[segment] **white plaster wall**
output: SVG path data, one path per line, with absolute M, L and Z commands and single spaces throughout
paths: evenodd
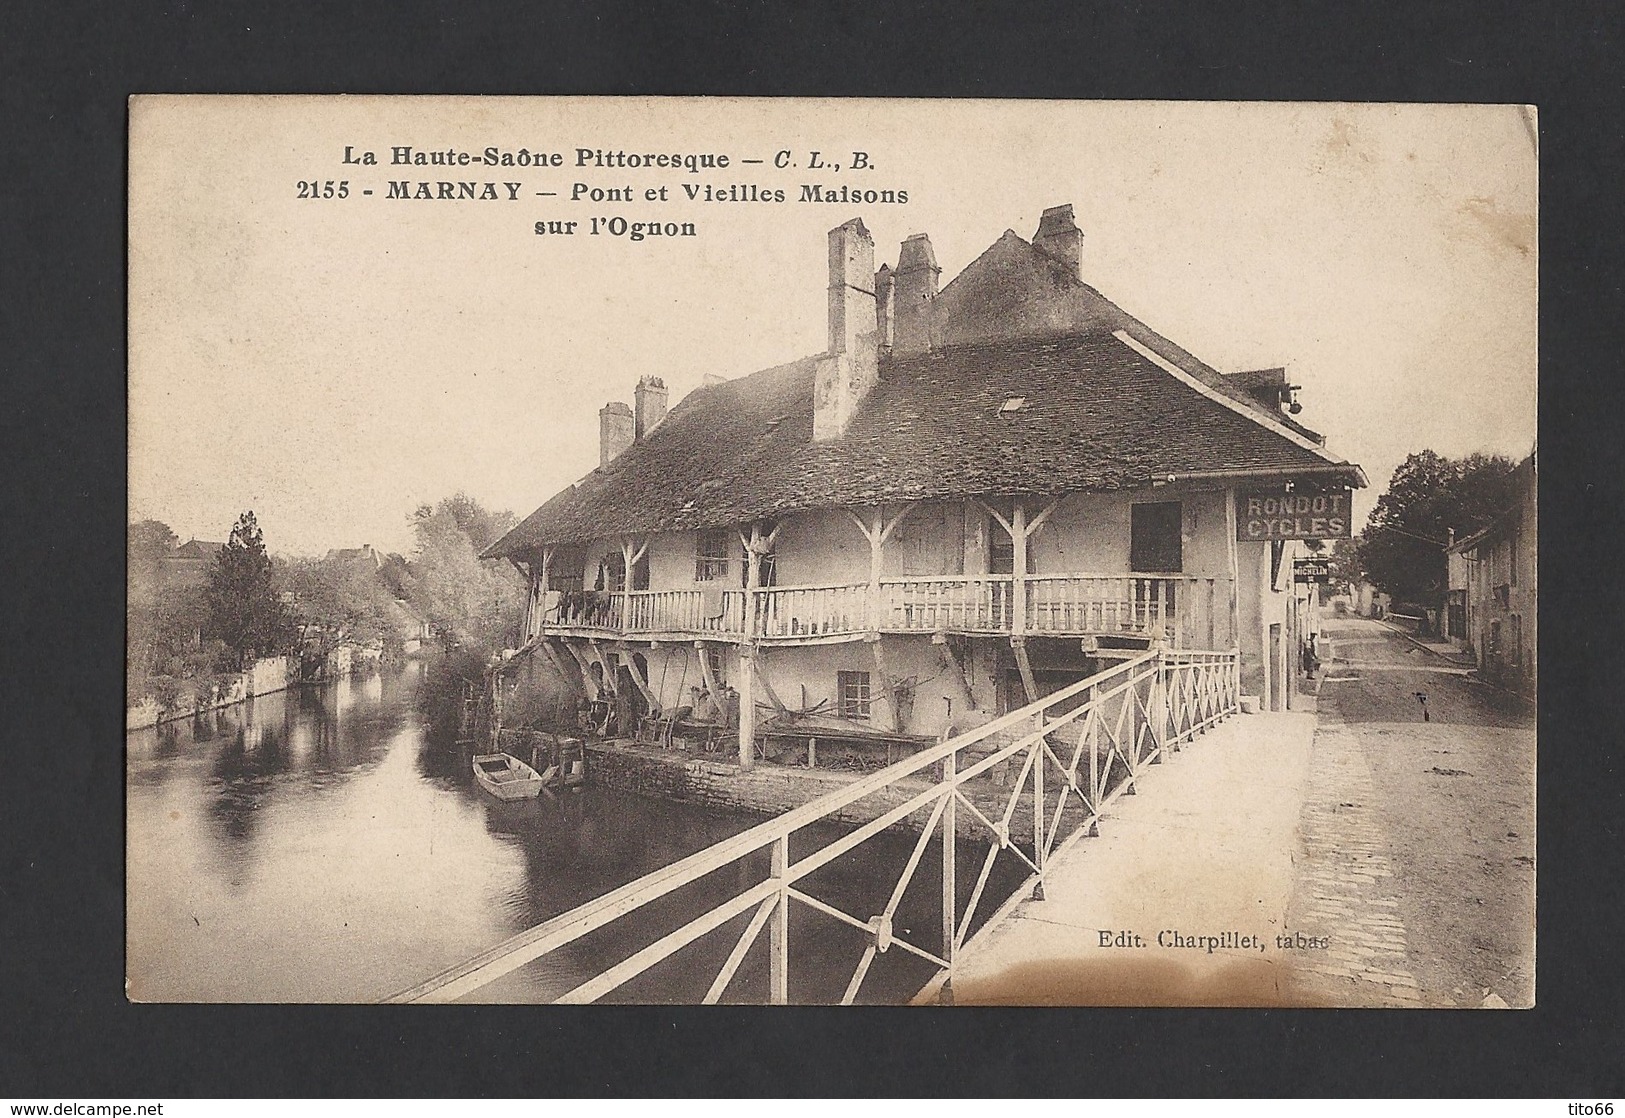
M 838 509 L 826 509 L 797 514 L 782 521 L 775 547 L 777 558 L 777 583 L 783 587 L 813 584 L 865 583 L 869 580 L 870 551 L 868 541 L 848 514 Z
M 1182 549 L 1183 573 L 1208 577 L 1228 577 L 1228 543 L 1224 492 L 1172 488 L 1096 494 L 1074 494 L 1063 499 L 1029 543 L 1029 572 L 1034 574 L 1057 573 L 1121 574 L 1130 572 L 1132 504 L 1177 501 L 1183 506 Z M 1029 517 L 1036 515 L 1043 505 L 1029 501 Z
M 793 709 L 802 707 L 804 686 L 806 706 L 827 701 L 826 713 L 838 714 L 837 673 L 844 670 L 870 672 L 872 688 L 877 696 L 884 695 L 872 645 L 864 640 L 823 645 L 764 648 L 758 651 L 759 663 L 782 702 Z M 943 659 L 948 655 L 945 646 L 933 645 L 927 637 L 885 637 L 884 652 L 887 670 L 892 677 L 916 680 L 912 708 L 900 729 L 907 734 L 938 735 L 947 725 L 950 708 L 957 719 L 967 713 L 967 695 L 951 666 Z M 979 641 L 971 656 L 966 675 L 978 707 L 992 712 L 996 702 L 991 642 Z M 890 728 L 889 712 L 877 698 L 872 723 L 878 728 Z M 739 680 L 737 650 L 729 649 L 731 682 Z M 768 702 L 765 691 L 758 686 L 755 697 L 762 703 Z

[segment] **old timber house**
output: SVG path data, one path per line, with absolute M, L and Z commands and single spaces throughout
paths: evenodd
M 650 375 L 637 382 L 634 407 L 612 402 L 600 411 L 601 465 L 543 505 L 484 553 L 519 565 L 531 582 L 526 645 L 509 664 L 556 672 L 608 714 L 595 725 L 625 738 L 666 721 L 646 739 L 671 744 L 673 721 L 713 726 L 744 768 L 785 735 L 893 745 L 976 724 L 1151 646 L 1241 651 L 1243 688 L 1274 710 L 1284 706 L 1296 661 L 1291 625 L 1293 525 L 1258 521 L 1257 493 L 1280 495 L 1265 511 L 1342 509 L 1364 475 L 1291 417 L 1299 408 L 1282 369 L 1223 375 L 1120 309 L 1080 278 L 1081 236 L 1069 205 L 1046 210 L 1032 242 L 1008 231 L 942 289 L 929 237 L 908 237 L 895 266 L 875 268 L 873 239 L 859 219 L 829 232 L 828 352 L 697 389 L 668 411 L 664 382 Z

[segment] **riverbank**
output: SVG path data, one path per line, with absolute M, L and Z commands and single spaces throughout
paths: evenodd
M 246 671 L 217 676 L 207 680 L 185 680 L 189 695 L 166 704 L 156 696 L 148 695 L 139 702 L 126 708 L 126 732 L 223 709 L 259 696 L 283 691 L 290 686 L 289 657 L 273 657 L 258 660 Z

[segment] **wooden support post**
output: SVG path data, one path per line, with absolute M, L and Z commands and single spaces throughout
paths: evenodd
M 881 588 L 884 546 L 896 529 L 917 506 L 919 502 L 911 502 L 903 507 L 889 522 L 885 522 L 881 506 L 871 506 L 867 511 L 867 520 L 849 509 L 844 510 L 864 535 L 870 546 L 870 576 L 866 601 L 867 627 L 871 632 L 878 632 L 885 621 Z
M 528 622 L 527 634 L 539 637 L 546 631 L 546 607 L 553 552 L 553 547 L 543 547 L 541 554 L 540 568 L 535 573 L 535 587 L 533 597 L 534 616 Z
M 755 734 L 754 667 L 754 647 L 747 642 L 739 646 L 741 665 L 739 695 L 738 739 L 738 762 L 741 769 L 747 771 L 753 769 L 755 760 L 754 741 Z
M 1238 648 L 1241 629 L 1239 618 L 1239 565 L 1237 547 L 1237 492 L 1235 488 L 1226 489 L 1226 520 L 1225 535 L 1227 551 L 1227 564 L 1229 579 L 1229 630 L 1227 647 Z
M 770 919 L 770 1003 L 776 1005 L 788 1005 L 788 928 L 790 889 L 788 874 L 789 861 L 788 834 L 784 834 L 773 843 L 771 857 L 771 875 L 778 883 L 778 891 L 775 898 Z
M 884 649 L 884 639 L 877 633 L 871 633 L 868 638 L 879 679 L 879 687 L 871 689 L 871 705 L 877 696 L 882 697 L 887 711 L 886 728 L 893 732 L 901 732 L 900 719 Z
M 1013 516 L 1009 526 L 1012 543 L 1012 591 L 1013 603 L 1012 634 L 1017 637 L 1024 635 L 1027 628 L 1027 528 L 1024 502 L 1019 498 L 1014 501 Z M 1019 655 L 1025 665 L 1024 653 Z M 1024 667 L 1024 680 L 1027 673 Z
M 649 543 L 647 538 L 640 546 L 636 546 L 633 538 L 629 537 L 622 540 L 623 576 L 622 601 L 619 630 L 624 633 L 632 628 L 633 618 L 632 613 L 633 569 L 648 551 Z
M 885 534 L 882 521 L 882 511 L 878 505 L 871 510 L 871 521 L 865 533 L 870 545 L 870 574 L 866 605 L 868 629 L 877 635 L 882 625 L 881 583 Z

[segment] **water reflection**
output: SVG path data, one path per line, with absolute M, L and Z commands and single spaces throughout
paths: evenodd
M 424 669 L 416 664 L 404 672 L 266 696 L 227 710 L 128 734 L 128 966 L 131 996 L 138 1000 L 348 1001 L 378 999 L 467 958 L 500 940 L 754 824 L 756 817 L 718 813 L 595 787 L 506 805 L 477 790 L 461 757 L 429 744 L 414 700 Z M 765 854 L 742 861 L 632 919 L 521 970 L 480 993 L 484 999 L 527 1001 L 554 997 L 711 904 L 762 879 Z M 863 946 L 859 933 L 802 910 L 791 925 L 800 949 L 792 995 L 809 1001 L 837 998 Z M 879 912 L 913 836 L 888 834 L 877 840 L 875 863 L 843 858 L 820 872 L 806 887 L 853 913 Z M 621 1000 L 698 1000 L 738 933 L 734 924 L 615 994 Z M 929 871 L 932 855 L 899 915 L 899 927 L 930 928 L 937 887 Z M 906 997 L 927 975 L 877 969 L 870 995 L 885 1001 Z M 757 950 L 729 994 L 757 999 L 765 989 L 765 957 Z

